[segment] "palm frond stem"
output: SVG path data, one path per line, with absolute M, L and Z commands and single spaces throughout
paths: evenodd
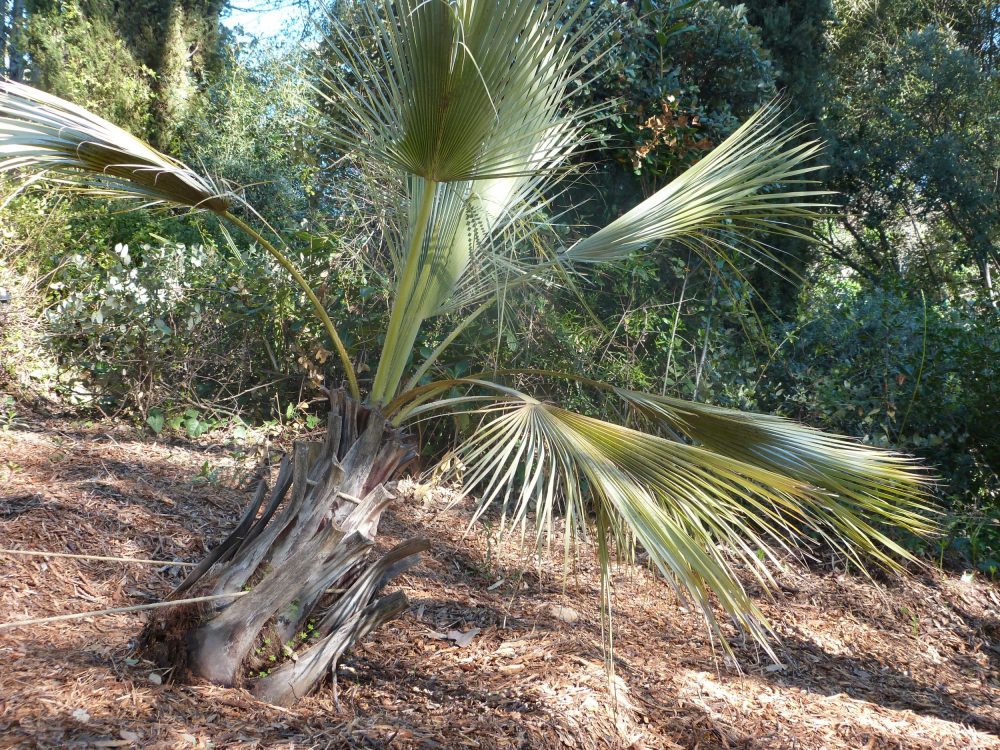
M 410 385 L 393 399 L 385 408 L 385 413 L 393 416 L 393 423 L 399 425 L 406 421 L 412 408 L 423 403 L 435 394 L 457 385 L 483 384 L 483 378 L 513 375 L 531 375 L 578 382 L 606 392 L 615 391 L 615 386 L 574 373 L 538 368 L 503 368 L 494 370 L 484 370 L 459 378 L 445 379 L 420 385 Z
M 403 339 L 404 326 L 412 330 L 414 340 L 421 321 L 413 325 L 413 311 L 408 303 L 420 270 L 420 257 L 429 226 L 436 193 L 435 184 L 428 180 L 423 186 L 415 225 L 411 227 L 410 239 L 402 275 L 397 287 L 397 297 L 393 304 L 385 340 L 371 393 L 372 403 L 380 404 L 393 395 L 401 379 L 406 360 L 411 350 L 413 341 Z
M 440 356 L 469 325 L 473 322 L 484 312 L 496 302 L 495 295 L 485 301 L 471 313 L 464 317 L 460 323 L 440 342 L 409 379 L 403 387 L 404 393 L 414 388 L 429 369 Z

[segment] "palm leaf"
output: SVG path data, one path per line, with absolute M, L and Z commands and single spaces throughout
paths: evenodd
M 602 263 L 625 259 L 641 247 L 657 241 L 670 240 L 682 243 L 705 256 L 725 247 L 749 255 L 755 260 L 764 262 L 771 253 L 765 244 L 751 239 L 752 233 L 761 231 L 809 238 L 798 226 L 816 217 L 816 209 L 824 205 L 816 200 L 827 192 L 811 188 L 807 175 L 823 167 L 811 163 L 821 148 L 816 141 L 797 142 L 804 133 L 801 127 L 788 128 L 782 105 L 776 102 L 763 107 L 714 150 L 658 192 L 605 227 L 579 241 L 559 255 L 563 263 Z
M 926 496 L 931 480 L 928 474 L 919 470 L 913 458 L 863 444 L 846 437 L 831 434 L 776 416 L 750 413 L 664 396 L 615 388 L 615 393 L 652 422 L 682 434 L 713 452 L 787 476 L 824 490 L 829 494 L 817 494 L 810 510 L 834 533 L 829 539 L 838 546 L 843 546 L 836 539 L 856 537 L 855 542 L 865 553 L 884 565 L 895 567 L 894 558 L 886 554 L 887 550 L 898 556 L 913 559 L 911 554 L 873 526 L 872 522 L 885 523 L 921 536 L 933 532 L 937 528 L 930 516 L 934 511 Z M 866 538 L 878 543 L 869 545 Z
M 585 534 L 589 519 L 594 519 L 613 536 L 614 546 L 623 554 L 629 555 L 639 543 L 662 574 L 693 598 L 720 639 L 722 635 L 712 611 L 712 592 L 725 611 L 766 647 L 770 632 L 760 612 L 740 584 L 737 569 L 748 568 L 765 588 L 773 583 L 767 561 L 778 562 L 778 551 L 791 552 L 805 531 L 819 524 L 811 508 L 825 492 L 803 482 L 714 452 L 578 414 L 540 401 L 505 387 L 497 404 L 475 410 L 487 417 L 485 423 L 458 451 L 465 466 L 465 492 L 478 491 L 482 497 L 479 513 L 499 501 L 505 520 L 524 525 L 533 513 L 538 542 L 542 542 L 556 514 L 562 511 L 570 536 Z M 428 403 L 416 412 L 428 412 L 436 406 Z
M 565 33 L 582 7 L 567 0 L 538 3 L 509 0 L 485 3 L 468 0 L 405 0 L 360 5 L 354 30 L 331 17 L 333 61 L 327 66 L 322 93 L 344 117 L 331 124 L 330 138 L 338 144 L 435 183 L 536 174 L 557 165 L 581 138 L 580 120 L 560 112 L 566 85 L 587 68 L 577 64 L 589 47 L 583 40 L 590 26 L 583 22 L 570 34 Z
M 169 204 L 224 213 L 233 202 L 233 196 L 209 179 L 198 174 L 182 163 L 157 151 L 117 126 L 67 101 L 16 82 L 0 78 L 0 173 L 24 169 L 45 173 L 49 179 L 101 196 L 134 198 L 150 204 Z
M 739 582 L 738 569 L 749 570 L 766 590 L 773 584 L 770 564 L 780 564 L 781 553 L 795 554 L 818 538 L 863 568 L 870 561 L 895 569 L 898 557 L 913 558 L 876 525 L 885 522 L 922 535 L 935 529 L 925 497 L 928 481 L 910 459 L 778 418 L 751 414 L 621 389 L 584 379 L 586 383 L 615 394 L 657 425 L 666 428 L 676 439 L 649 434 L 546 404 L 511 388 L 474 377 L 426 385 L 397 400 L 407 420 L 438 412 L 465 409 L 483 415 L 483 425 L 458 449 L 465 469 L 465 493 L 476 491 L 482 496 L 476 518 L 493 504 L 500 503 L 504 521 L 525 527 L 533 521 L 538 545 L 544 542 L 559 512 L 566 518 L 567 540 L 587 534 L 590 521 L 610 536 L 619 554 L 630 555 L 638 542 L 661 572 L 700 606 L 717 636 L 722 636 L 711 609 L 713 593 L 725 611 L 766 647 L 771 631 Z M 481 407 L 484 396 L 471 394 L 427 402 L 436 393 L 462 383 L 492 390 L 494 403 Z M 681 436 L 700 442 L 692 446 Z
M 579 41 L 588 29 L 586 22 L 567 34 L 574 19 L 568 0 L 540 4 L 509 0 L 492 3 L 405 0 L 401 3 L 365 4 L 358 11 L 370 35 L 348 30 L 333 19 L 335 61 L 327 70 L 326 96 L 342 114 L 332 133 L 333 140 L 405 172 L 409 208 L 407 225 L 398 238 L 392 238 L 396 287 L 387 333 L 372 390 L 372 401 L 385 403 L 399 388 L 419 329 L 426 318 L 497 293 L 508 273 L 519 273 L 507 241 L 513 228 L 524 226 L 524 218 L 545 205 L 541 189 L 554 175 L 570 152 L 583 143 L 582 119 L 562 113 L 566 85 L 587 67 L 578 63 L 589 47 Z

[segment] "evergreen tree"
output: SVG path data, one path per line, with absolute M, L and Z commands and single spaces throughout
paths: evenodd
M 815 137 L 817 131 L 823 134 L 822 119 L 829 86 L 829 68 L 826 29 L 834 17 L 831 0 L 749 0 L 743 3 L 748 22 L 757 28 L 773 62 L 776 86 L 791 102 L 796 117 L 813 126 L 813 132 L 805 137 Z M 800 277 L 805 274 L 815 252 L 815 246 L 792 237 L 782 239 L 777 248 L 781 262 L 792 272 L 780 277 L 766 271 L 757 271 L 752 278 L 753 284 L 772 308 L 783 317 L 794 311 Z
M 837 220 L 843 232 L 831 235 L 830 252 L 838 263 L 848 265 L 873 282 L 909 275 L 936 295 L 947 291 L 952 281 L 974 269 L 982 299 L 995 303 L 993 271 L 1000 259 L 1000 212 L 996 192 L 1000 148 L 996 113 L 1000 107 L 1000 80 L 992 68 L 1000 15 L 995 3 L 976 0 L 946 4 L 925 0 L 914 2 L 882 2 L 876 10 L 845 5 L 832 39 L 836 87 L 827 118 L 830 137 L 830 185 L 841 194 L 844 207 Z
M 764 45 L 769 51 L 775 67 L 776 82 L 794 104 L 797 116 L 808 123 L 819 124 L 823 110 L 828 82 L 827 45 L 826 29 L 833 19 L 833 7 L 830 0 L 749 0 L 744 3 L 748 21 L 759 29 Z
M 22 37 L 25 8 L 24 0 L 12 0 L 9 22 L 6 33 L 7 73 L 9 77 L 16 81 L 22 80 L 24 72 L 23 47 Z
M 222 45 L 224 39 L 219 20 L 225 0 L 69 0 L 63 3 L 52 0 L 28 0 L 25 49 L 30 65 L 30 80 L 36 85 L 55 94 L 80 100 L 114 121 L 139 131 L 160 147 L 172 146 L 178 122 L 183 122 L 204 84 L 220 71 L 223 64 Z
M 7 69 L 6 54 L 7 56 L 7 43 L 9 32 L 8 10 L 9 6 L 8 0 L 0 0 L 0 74 L 5 74 Z

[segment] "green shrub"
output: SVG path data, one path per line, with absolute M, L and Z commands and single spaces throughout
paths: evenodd
M 939 494 L 948 515 L 949 538 L 943 542 L 958 562 L 991 570 L 1000 558 L 1000 445 L 994 427 L 1000 423 L 1000 317 L 994 309 L 962 301 L 926 301 L 903 288 L 863 288 L 854 282 L 837 277 L 812 288 L 798 324 L 782 330 L 788 340 L 770 365 L 762 392 L 769 395 L 762 408 L 783 408 L 787 415 L 827 429 L 854 435 L 868 444 L 894 447 L 921 456 L 943 478 Z

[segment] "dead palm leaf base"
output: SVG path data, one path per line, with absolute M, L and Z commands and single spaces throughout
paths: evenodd
M 341 392 L 334 392 L 326 441 L 296 443 L 293 456 L 283 458 L 274 487 L 269 491 L 263 479 L 237 527 L 173 591 L 169 598 L 189 598 L 196 595 L 241 594 L 235 601 L 218 600 L 166 609 L 154 616 L 143 631 L 141 642 L 145 654 L 178 676 L 201 678 L 222 686 L 244 686 L 261 699 L 276 705 L 290 705 L 335 673 L 337 661 L 354 642 L 404 610 L 409 605 L 402 591 L 379 597 L 379 592 L 391 578 L 415 564 L 428 543 L 421 539 L 409 539 L 380 557 L 373 554 L 374 540 L 381 515 L 395 497 L 386 486 L 416 454 L 403 432 L 389 426 L 380 411 L 363 406 Z

